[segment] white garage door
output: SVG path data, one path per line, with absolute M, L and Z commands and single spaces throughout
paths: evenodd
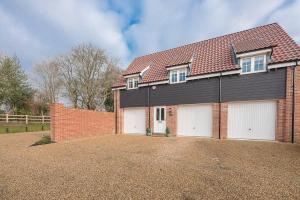
M 130 108 L 124 110 L 124 133 L 138 134 L 145 134 L 145 109 L 143 108 Z
M 260 101 L 256 102 L 238 103 L 233 103 L 228 105 L 228 138 L 245 139 L 250 139 L 271 140 L 275 140 L 276 115 L 276 102 L 272 101 Z
M 211 137 L 212 135 L 212 105 L 208 104 L 204 104 L 202 105 L 196 104 L 198 105 L 187 105 L 178 107 L 178 135 L 185 136 L 202 136 Z

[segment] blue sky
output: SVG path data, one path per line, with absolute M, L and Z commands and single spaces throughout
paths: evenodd
M 20 59 L 24 69 L 29 72 L 33 65 L 46 59 L 68 52 L 75 45 L 82 43 L 89 42 L 104 49 L 112 56 L 120 59 L 122 67 L 126 68 L 132 59 L 137 56 L 194 42 L 274 22 L 278 22 L 294 39 L 299 45 L 300 41 L 300 28 L 298 20 L 300 19 L 300 0 L 254 0 L 250 1 L 230 0 L 143 0 L 139 1 L 129 0 L 63 0 L 28 0 L 24 1 L 18 0 L 0 0 L 0 54 L 17 55 Z

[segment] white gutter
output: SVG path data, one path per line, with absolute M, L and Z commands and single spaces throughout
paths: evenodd
M 215 73 L 202 75 L 197 76 L 193 76 L 187 77 L 187 81 L 190 80 L 194 80 L 206 78 L 215 77 L 234 74 L 239 74 L 241 73 L 241 69 L 237 69 L 239 70 L 234 70 L 222 72 Z
M 149 83 L 145 83 L 139 84 L 139 87 L 142 87 L 155 85 L 166 84 L 170 82 L 167 80 L 165 81 L 161 81 Z
M 272 69 L 285 67 L 294 66 L 297 64 L 297 62 L 288 62 L 284 63 L 274 64 L 269 64 L 268 67 L 268 69 Z M 298 63 L 299 64 L 299 61 Z
M 124 89 L 126 89 L 126 87 L 125 86 L 121 86 L 121 87 L 112 88 L 112 91 Z

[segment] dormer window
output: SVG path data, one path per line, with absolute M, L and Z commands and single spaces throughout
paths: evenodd
M 242 73 L 244 74 L 260 72 L 266 71 L 266 55 L 260 55 L 256 56 L 244 58 L 241 58 L 241 62 Z
M 130 89 L 134 89 L 138 88 L 138 85 L 139 77 L 131 77 L 133 78 L 128 78 L 127 81 L 127 88 Z
M 171 84 L 176 83 L 185 82 L 186 80 L 187 70 L 185 67 L 184 69 L 180 69 L 170 70 L 170 83 L 173 83 Z

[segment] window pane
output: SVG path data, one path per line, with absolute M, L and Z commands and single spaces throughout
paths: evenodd
M 165 109 L 163 108 L 161 108 L 161 121 L 162 121 L 166 120 L 164 119 L 165 117 Z
M 159 117 L 160 113 L 160 109 L 158 107 L 156 110 L 156 120 L 159 121 L 160 120 Z
M 260 71 L 264 70 L 264 56 L 257 56 L 259 57 L 255 57 L 254 68 L 255 71 Z
M 251 70 L 251 59 L 245 59 L 243 60 L 242 61 L 242 72 L 245 73 L 252 71 Z
M 177 75 L 176 71 L 174 72 L 172 72 L 171 76 L 171 80 L 173 83 L 177 82 Z
M 134 83 L 134 87 L 137 88 L 138 86 L 138 79 L 135 79 Z
M 180 71 L 179 76 L 179 81 L 185 81 L 186 77 L 185 71 Z
M 130 89 L 133 88 L 133 83 L 131 79 L 129 81 L 129 86 L 128 86 Z

